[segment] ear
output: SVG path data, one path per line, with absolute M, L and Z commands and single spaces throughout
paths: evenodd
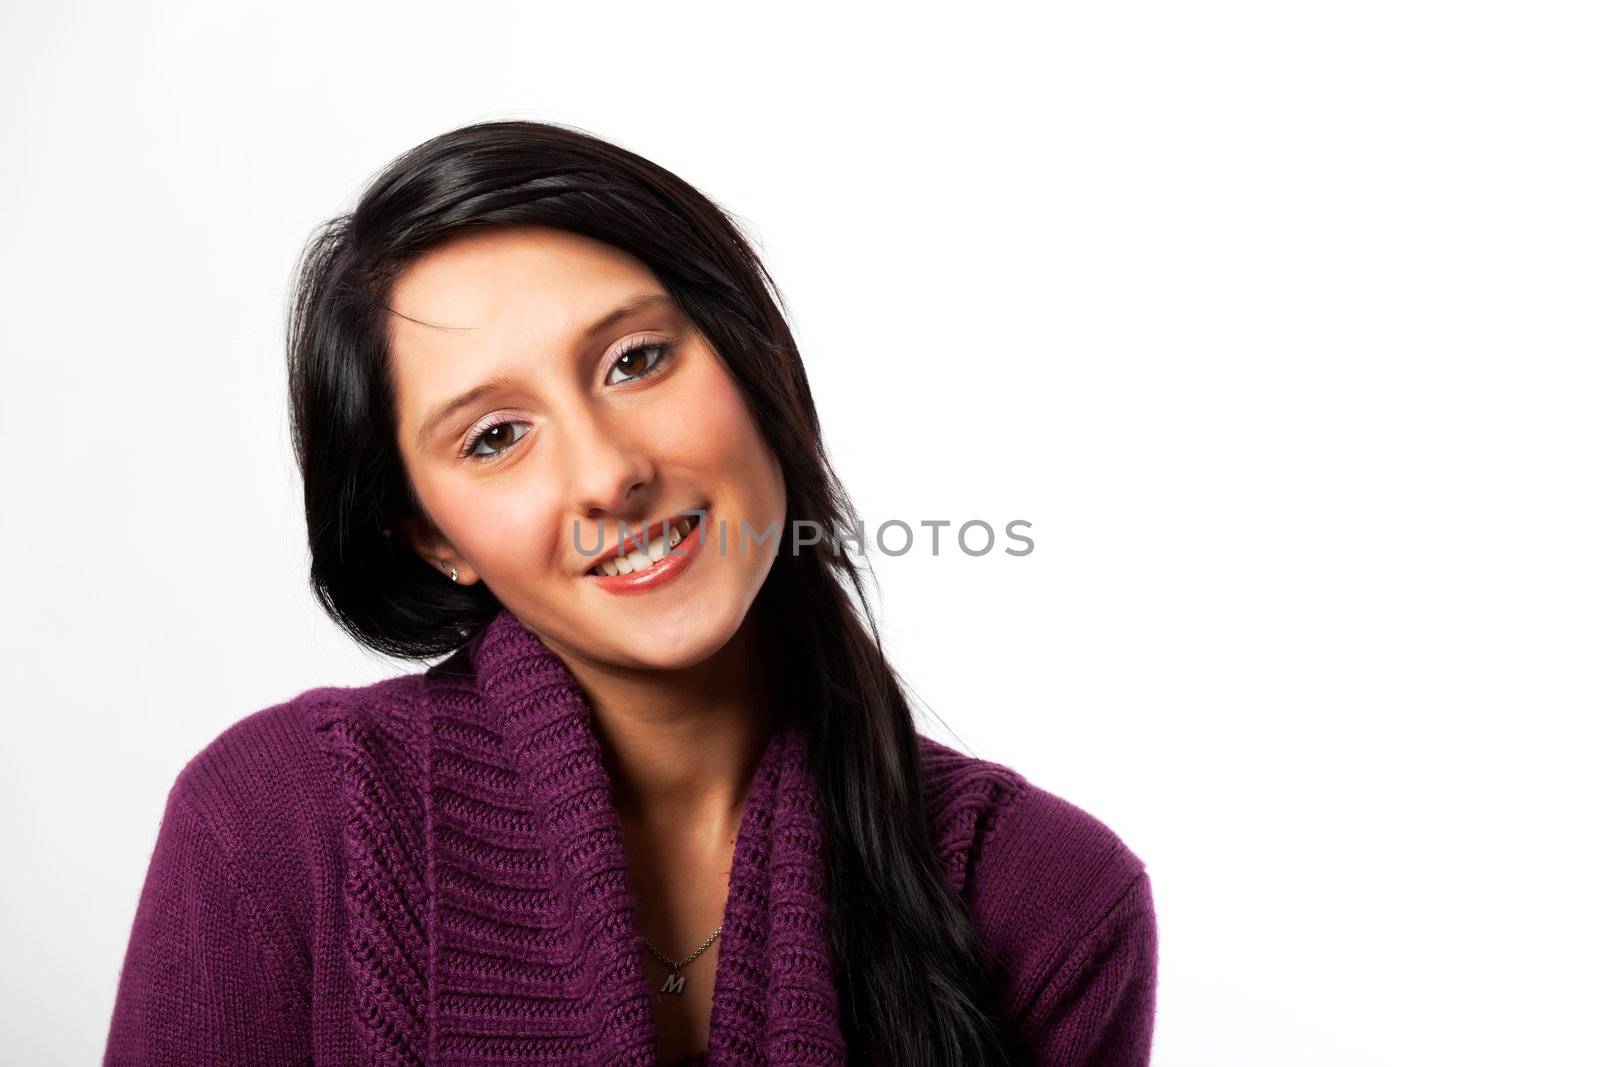
M 457 573 L 457 585 L 469 585 L 480 579 L 475 570 L 437 529 L 430 524 L 409 516 L 398 520 L 393 524 L 391 536 L 399 538 L 413 549 L 421 558 L 448 578 L 453 568 Z

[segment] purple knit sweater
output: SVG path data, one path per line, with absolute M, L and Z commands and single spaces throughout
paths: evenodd
M 361 687 L 320 687 L 239 720 L 185 766 L 170 791 L 123 962 L 104 1063 L 112 1065 L 407 1065 L 556 1064 L 650 1067 L 657 1057 L 650 966 L 635 929 L 623 841 L 588 703 L 562 662 L 506 610 L 458 653 L 429 669 Z M 920 735 L 934 844 L 950 884 L 970 909 L 999 987 L 1001 1009 L 1042 1065 L 1147 1065 L 1155 1014 L 1157 931 L 1148 877 L 1140 860 L 1104 823 L 1003 766 L 967 756 Z M 846 1064 L 828 930 L 821 813 L 803 738 L 788 726 L 775 733 L 754 773 L 737 836 L 713 989 L 708 1067 L 823 1067 Z

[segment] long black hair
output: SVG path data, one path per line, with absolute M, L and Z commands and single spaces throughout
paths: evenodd
M 320 226 L 299 260 L 289 312 L 288 345 L 291 430 L 303 482 L 313 592 L 330 616 L 359 643 L 387 655 L 417 660 L 455 652 L 502 608 L 483 582 L 460 587 L 444 580 L 392 531 L 406 518 L 432 529 L 398 455 L 385 319 L 387 299 L 397 275 L 430 248 L 466 232 L 513 225 L 546 225 L 589 237 L 629 253 L 647 266 L 722 359 L 783 470 L 788 512 L 776 559 L 754 606 L 763 632 L 785 638 L 763 643 L 803 724 L 821 795 L 827 837 L 831 934 L 844 1034 L 854 1063 L 963 1067 L 1021 1062 L 997 1006 L 993 979 L 969 912 L 941 869 L 930 837 L 914 718 L 902 682 L 885 657 L 859 562 L 834 546 L 831 533 L 853 526 L 850 502 L 824 451 L 817 412 L 777 286 L 728 213 L 667 169 L 591 134 L 558 124 L 500 120 L 467 126 L 432 138 L 396 159 L 367 186 L 355 209 Z M 826 534 L 813 546 L 787 536 L 800 519 Z

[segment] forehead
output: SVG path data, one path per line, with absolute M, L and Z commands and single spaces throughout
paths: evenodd
M 492 230 L 456 238 L 429 251 L 399 275 L 388 297 L 388 356 L 402 441 L 410 442 L 430 410 L 494 377 L 532 382 L 549 373 L 559 373 L 567 354 L 593 324 L 621 305 L 662 289 L 649 270 L 633 257 L 598 240 L 547 227 L 521 227 Z
M 513 333 L 531 343 L 571 336 L 622 298 L 655 285 L 651 272 L 633 257 L 598 240 L 547 227 L 515 227 L 462 236 L 429 251 L 398 276 L 387 304 L 396 314 L 389 316 L 390 338 L 397 351 L 436 349 L 440 344 L 458 351 L 462 344 Z

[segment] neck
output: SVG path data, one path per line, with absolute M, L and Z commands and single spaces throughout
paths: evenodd
M 611 783 L 617 814 L 624 823 L 650 829 L 671 829 L 715 842 L 732 838 L 740 823 L 746 791 L 774 728 L 774 707 L 766 673 L 756 661 L 751 618 L 721 650 L 692 667 L 674 671 L 636 671 L 569 657 L 567 664 L 595 710 L 595 732 Z

